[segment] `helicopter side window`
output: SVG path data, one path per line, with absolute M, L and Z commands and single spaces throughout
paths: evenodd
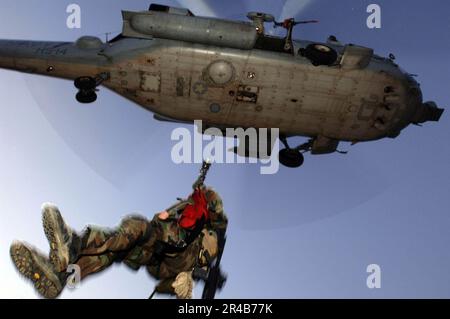
M 255 45 L 255 49 L 265 50 L 286 53 L 285 48 L 284 50 L 285 45 L 285 41 L 283 38 L 272 36 L 263 35 L 259 35 Z

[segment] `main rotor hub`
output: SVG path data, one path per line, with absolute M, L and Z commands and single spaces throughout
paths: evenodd
M 264 34 L 265 30 L 264 23 L 270 23 L 275 22 L 275 19 L 273 15 L 265 13 L 257 12 L 250 12 L 247 14 L 247 18 L 251 20 L 255 24 L 258 34 Z

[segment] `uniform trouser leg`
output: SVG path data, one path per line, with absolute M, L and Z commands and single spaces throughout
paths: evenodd
M 119 227 L 115 229 L 108 229 L 89 226 L 81 235 L 81 242 L 77 256 L 78 256 L 76 263 L 80 268 L 81 272 L 81 278 L 85 278 L 88 275 L 102 271 L 111 265 L 114 261 L 118 261 L 122 259 L 131 251 L 138 245 L 144 243 L 149 240 L 151 233 L 151 225 L 149 221 L 142 217 L 134 216 L 125 218 L 121 223 Z
M 81 273 L 81 279 L 83 279 L 89 275 L 94 274 L 100 272 L 104 270 L 114 263 L 116 259 L 115 253 L 106 253 L 96 256 L 83 256 L 75 263 L 80 267 Z

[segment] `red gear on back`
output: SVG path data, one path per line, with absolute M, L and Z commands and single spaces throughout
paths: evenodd
M 200 221 L 203 216 L 206 222 L 209 218 L 209 214 L 207 206 L 207 202 L 206 197 L 203 191 L 199 189 L 196 189 L 191 197 L 195 204 L 188 204 L 183 211 L 180 218 L 178 222 L 181 227 L 185 229 L 193 229 L 199 220 Z

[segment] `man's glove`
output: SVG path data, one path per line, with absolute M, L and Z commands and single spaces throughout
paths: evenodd
M 194 282 L 192 276 L 192 272 L 182 272 L 180 273 L 179 273 L 174 282 L 172 285 L 175 291 L 175 293 L 178 299 L 192 299 L 192 294 L 194 286 Z
M 209 216 L 207 200 L 204 192 L 200 189 L 196 189 L 190 198 L 191 198 L 194 204 L 189 204 L 185 207 L 181 216 L 179 220 L 179 224 L 182 228 L 190 230 L 194 228 L 201 219 L 208 220 Z

